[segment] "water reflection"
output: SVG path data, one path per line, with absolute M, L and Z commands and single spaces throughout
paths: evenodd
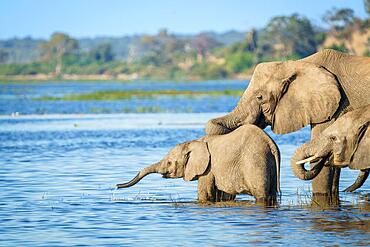
M 312 219 L 312 225 L 311 227 L 315 230 L 319 231 L 336 232 L 344 235 L 345 236 L 351 235 L 352 232 L 355 231 L 363 232 L 365 234 L 370 232 L 370 220 L 366 218 L 366 215 L 359 215 L 353 214 L 354 208 L 346 208 L 347 212 L 339 214 L 334 215 L 330 215 L 330 217 L 319 217 L 316 214 Z M 370 240 L 370 237 L 367 239 Z

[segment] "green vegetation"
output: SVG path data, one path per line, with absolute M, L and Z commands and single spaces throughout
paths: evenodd
M 219 90 L 207 91 L 171 90 L 155 90 L 149 91 L 131 90 L 126 91 L 99 91 L 91 93 L 81 94 L 72 94 L 61 97 L 45 96 L 36 99 L 45 101 L 52 100 L 78 101 L 81 100 L 118 100 L 136 98 L 149 98 L 166 96 L 169 97 L 178 97 L 183 96 L 187 97 L 210 96 L 221 96 L 225 95 L 230 96 L 241 96 L 243 90 Z
M 124 113 L 155 113 L 164 112 L 164 110 L 159 106 L 138 106 L 133 109 L 129 108 L 123 108 L 122 111 Z
M 31 62 L 33 63 L 17 64 L 4 64 L 0 66 L 0 75 L 32 75 L 40 73 L 44 74 L 49 73 L 53 68 L 52 64 L 50 64 L 43 62 Z
M 115 38 L 76 39 L 64 33 L 54 33 L 49 40 L 36 40 L 29 38 L 0 41 L 0 77 L 4 80 L 29 80 L 35 78 L 39 80 L 51 80 L 87 80 L 91 79 L 112 80 L 134 80 L 138 79 L 149 80 L 197 80 L 235 78 L 248 78 L 256 64 L 264 61 L 298 59 L 314 53 L 320 49 L 327 48 L 369 56 L 369 43 L 364 44 L 360 47 L 351 43 L 354 35 L 368 35 L 370 26 L 369 18 L 363 20 L 356 17 L 350 8 L 328 10 L 323 19 L 327 24 L 329 29 L 314 26 L 308 18 L 297 14 L 273 17 L 266 26 L 258 30 L 254 29 L 245 33 L 233 31 L 221 34 L 211 32 L 194 35 L 175 35 L 170 33 L 165 29 L 159 30 L 157 35 L 138 35 Z M 369 11 L 369 0 L 364 0 L 364 8 Z
M 348 52 L 348 49 L 346 48 L 344 43 L 342 43 L 338 45 L 336 44 L 334 44 L 329 47 L 328 48 L 343 52 Z

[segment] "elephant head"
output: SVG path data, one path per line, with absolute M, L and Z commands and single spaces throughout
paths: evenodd
M 348 166 L 352 169 L 361 170 L 359 175 L 355 182 L 343 191 L 351 192 L 361 187 L 369 175 L 370 167 L 369 151 L 370 143 L 370 131 L 368 127 L 370 123 L 370 105 L 349 112 L 340 117 L 330 126 L 321 133 L 319 137 L 315 138 L 299 147 L 292 158 L 291 163 L 293 171 L 298 178 L 305 180 L 309 180 L 315 178 L 320 172 L 325 162 L 329 160 L 332 166 L 343 167 Z M 309 170 L 304 169 L 304 164 L 308 162 L 313 162 L 319 160 L 321 161 L 317 163 Z
M 320 171 L 324 162 L 320 162 L 310 170 L 304 169 L 304 164 L 308 162 L 313 162 L 322 159 L 330 158 L 332 165 L 339 167 L 344 167 L 349 166 L 350 169 L 365 170 L 370 168 L 369 148 L 370 146 L 370 131 L 368 127 L 370 123 L 369 119 L 370 107 L 367 107 L 367 111 L 360 109 L 345 114 L 330 126 L 322 132 L 320 136 L 304 144 L 297 149 L 291 160 L 291 163 L 293 171 L 298 178 L 305 180 L 313 179 Z
M 200 141 L 192 141 L 176 145 L 162 160 L 141 170 L 132 180 L 126 183 L 121 184 L 117 184 L 117 188 L 124 188 L 132 186 L 139 182 L 142 178 L 149 174 L 153 173 L 157 173 L 161 174 L 165 178 L 184 178 L 185 181 L 189 181 L 197 179 L 197 177 L 205 173 L 208 167 L 210 159 L 210 155 L 208 149 L 207 143 Z
M 253 124 L 263 128 L 270 124 L 273 132 L 279 134 L 283 134 L 295 131 L 309 124 L 317 124 L 330 120 L 338 109 L 341 96 L 339 85 L 334 75 L 324 68 L 313 63 L 297 60 L 299 61 L 272 62 L 257 64 L 249 85 L 245 91 L 237 105 L 232 112 L 222 117 L 213 119 L 208 122 L 206 127 L 206 131 L 208 135 L 225 134 L 245 124 Z

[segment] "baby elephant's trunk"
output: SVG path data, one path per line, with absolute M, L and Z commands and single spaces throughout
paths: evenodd
M 132 186 L 136 184 L 143 178 L 148 175 L 152 173 L 158 173 L 159 165 L 160 167 L 160 162 L 159 162 L 145 168 L 141 171 L 130 181 L 126 183 L 118 184 L 116 185 L 118 189 L 123 188 L 131 187 Z
M 126 183 L 116 184 L 118 185 L 116 185 L 118 189 L 123 188 L 131 187 L 132 186 L 139 182 L 144 176 L 141 175 L 141 172 L 139 172 L 132 180 Z
M 296 150 L 292 158 L 291 159 L 291 166 L 294 173 L 297 177 L 303 180 L 311 180 L 317 176 L 320 172 L 323 166 L 324 162 L 321 158 L 313 154 L 314 153 L 311 148 L 312 142 L 310 142 L 302 145 Z M 317 162 L 315 161 L 319 161 L 316 165 L 309 170 L 306 170 L 304 166 L 305 163 L 313 162 Z

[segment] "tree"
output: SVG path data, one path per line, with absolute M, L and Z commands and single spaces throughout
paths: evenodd
M 177 64 L 176 59 L 182 56 L 186 53 L 186 42 L 184 39 L 180 39 L 173 35 L 169 34 L 166 29 L 160 29 L 157 35 L 151 36 L 146 35 L 142 37 L 140 44 L 141 45 L 140 50 L 143 55 L 140 60 L 141 63 L 145 65 L 161 66 L 166 65 Z
M 41 44 L 41 49 L 42 59 L 46 61 L 53 62 L 55 63 L 55 74 L 60 75 L 62 71 L 63 59 L 68 54 L 72 54 L 78 51 L 78 42 L 66 34 L 57 32 L 53 34 L 48 42 Z
M 282 16 L 274 17 L 261 32 L 258 47 L 260 47 L 259 51 L 259 55 L 263 57 L 269 56 L 273 58 L 304 57 L 316 52 L 316 47 L 315 32 L 309 20 L 305 17 L 299 16 L 297 13 L 290 16 Z
M 99 62 L 109 62 L 114 60 L 114 53 L 113 53 L 111 45 L 108 43 L 102 43 L 104 44 L 99 44 L 96 48 L 92 49 L 89 53 L 89 57 L 93 60 Z
M 349 24 L 353 22 L 354 18 L 354 12 L 352 9 L 348 8 L 338 9 L 334 8 L 331 10 L 326 12 L 326 13 L 323 18 L 323 21 L 330 25 L 331 28 L 335 30 L 342 30 Z
M 369 16 L 370 14 L 370 0 L 364 0 L 365 9 L 368 14 Z
M 257 43 L 258 37 L 256 29 L 252 29 L 251 31 L 246 34 L 245 41 L 247 45 L 247 50 L 250 52 L 254 52 L 257 48 Z
M 164 47 L 160 37 L 167 36 L 167 35 L 168 34 L 164 35 L 164 32 L 158 34 L 160 35 L 155 36 L 151 36 L 147 35 L 143 36 L 140 43 L 142 51 L 145 55 L 140 59 L 140 62 L 145 65 L 151 65 L 158 66 L 162 64 L 163 62 L 163 53 Z
M 233 73 L 240 73 L 252 67 L 254 63 L 254 56 L 252 53 L 248 52 L 240 52 L 236 53 L 233 53 L 226 56 L 226 66 L 229 71 Z
M 194 44 L 197 50 L 198 56 L 198 60 L 200 60 L 201 61 L 205 56 L 207 52 L 208 51 L 220 46 L 221 45 L 218 41 L 206 34 L 202 33 L 198 35 L 197 35 L 194 41 Z
M 0 64 L 6 63 L 7 62 L 9 57 L 9 53 L 5 50 L 0 49 Z

